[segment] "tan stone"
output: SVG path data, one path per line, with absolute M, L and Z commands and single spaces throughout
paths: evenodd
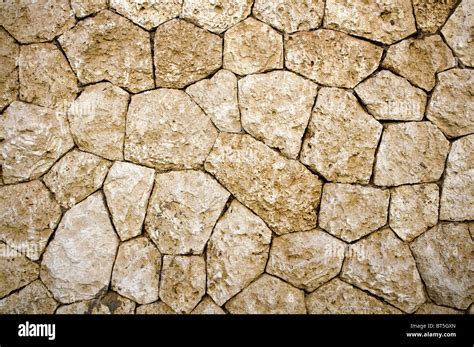
M 83 315 L 84 314 L 110 314 L 110 311 L 108 307 L 94 300 L 89 300 L 85 301 L 82 301 L 66 305 L 63 305 L 58 308 L 55 313 L 58 314 L 73 314 L 77 315 L 79 314 Z
M 324 184 L 319 216 L 319 226 L 331 234 L 348 242 L 352 242 L 384 226 L 387 222 L 390 195 L 389 191 L 367 186 L 344 184 L 328 183 Z
M 250 17 L 249 18 L 231 28 L 225 33 L 224 40 L 223 67 L 239 75 L 244 75 L 263 72 L 274 69 L 279 69 L 283 68 L 283 39 L 281 35 L 269 26 Z
M 145 221 L 145 229 L 162 253 L 169 254 L 201 254 L 211 234 L 212 230 L 224 207 L 229 197 L 229 193 L 216 181 L 209 175 L 200 171 L 192 171 L 175 171 L 157 174 L 153 191 L 148 205 L 148 209 Z
M 77 17 L 82 18 L 90 15 L 106 8 L 107 6 L 107 0 L 71 0 L 71 6 L 74 13 Z
M 40 280 L 36 280 L 27 286 L 0 301 L 0 314 L 53 314 L 58 305 L 50 293 Z
M 397 123 L 387 124 L 384 130 L 377 155 L 374 173 L 374 184 L 382 186 L 393 186 L 407 184 L 433 182 L 439 179 L 443 173 L 445 161 L 449 148 L 449 143 L 440 130 L 436 126 L 429 122 L 409 122 L 407 123 Z
M 181 88 L 205 78 L 221 68 L 222 64 L 222 39 L 218 36 L 183 20 L 174 19 L 162 25 L 157 28 L 154 40 L 154 58 L 156 87 Z
M 383 52 L 382 48 L 368 42 L 354 38 L 344 33 L 331 30 L 323 29 L 311 32 L 301 32 L 290 35 L 285 38 L 285 66 L 290 70 L 300 74 L 320 84 L 328 86 L 352 88 L 376 70 L 379 64 Z
M 412 242 L 411 248 L 419 270 L 427 289 L 428 295 L 436 304 L 449 306 L 464 310 L 474 301 L 474 243 L 470 236 L 467 224 L 440 224 L 429 230 Z
M 226 314 L 224 310 L 215 303 L 210 297 L 207 296 L 206 295 L 196 308 L 190 313 L 193 314 L 215 315 Z
M 65 213 L 57 230 L 54 238 L 49 244 L 43 256 L 41 267 L 41 279 L 52 293 L 56 299 L 63 303 L 71 303 L 77 301 L 92 299 L 101 291 L 108 287 L 118 244 L 118 238 L 114 231 L 101 193 L 97 192 Z
M 260 218 L 236 200 L 233 200 L 227 211 L 216 224 L 213 234 L 207 246 L 207 292 L 218 305 L 222 305 L 233 296 L 249 285 L 254 280 L 264 272 L 270 246 L 271 236 L 271 231 Z
M 132 96 L 127 117 L 127 128 L 124 151 L 125 159 L 136 163 L 154 167 L 160 170 L 197 168 L 202 165 L 212 146 L 217 136 L 217 131 L 211 121 L 186 93 L 180 90 L 164 89 L 160 89 Z
M 0 110 L 2 110 L 12 102 L 17 99 L 19 90 L 18 64 L 19 50 L 19 46 L 11 36 L 2 28 L 0 28 Z
M 125 88 L 134 93 L 154 88 L 151 51 L 149 34 L 131 23 L 126 19 L 112 12 L 106 10 L 99 13 L 95 16 L 87 18 L 80 22 L 72 29 L 61 36 L 59 41 L 66 54 L 68 59 L 80 82 L 84 84 L 94 83 L 106 80 L 114 84 Z
M 377 146 L 382 130 L 382 126 L 368 114 L 362 108 L 353 94 L 345 90 L 333 88 L 323 88 L 319 91 L 316 103 L 301 150 L 300 161 L 325 177 L 327 180 L 346 183 L 368 183 L 371 176 L 373 163 Z
M 322 182 L 299 162 L 287 159 L 277 154 L 262 143 L 257 141 L 248 135 L 221 133 L 205 163 L 205 169 L 212 174 L 241 202 L 263 219 L 272 230 L 279 234 L 289 233 L 297 230 L 301 231 L 313 229 L 316 225 L 317 219 L 315 210 L 319 204 L 320 199 Z
M 61 306 L 57 309 L 56 314 L 134 314 L 136 303 L 126 298 L 121 296 L 114 292 L 108 292 L 105 296 L 95 299 L 88 300 Z
M 444 24 L 450 13 L 456 4 L 456 0 L 433 1 L 419 0 L 413 0 L 413 6 L 417 24 L 418 28 L 423 32 L 434 33 Z
M 462 314 L 463 312 L 450 308 L 442 306 L 439 306 L 432 303 L 425 303 L 414 313 L 417 314 Z
M 239 103 L 241 111 L 242 125 L 246 132 L 259 139 L 269 146 L 279 149 L 285 156 L 294 159 L 298 156 L 300 149 L 303 135 L 309 120 L 317 91 L 317 85 L 293 73 L 286 71 L 274 71 L 264 74 L 250 75 L 240 80 L 238 84 L 239 88 Z
M 154 303 L 142 305 L 137 307 L 136 312 L 136 314 L 150 314 L 161 315 L 176 314 L 176 312 L 171 309 L 168 305 L 161 301 L 159 301 Z

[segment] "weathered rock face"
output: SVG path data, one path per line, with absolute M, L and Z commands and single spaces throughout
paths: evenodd
M 413 6 L 417 24 L 418 27 L 421 31 L 429 33 L 434 33 L 444 24 L 450 13 L 456 4 L 456 0 L 435 1 L 417 0 L 413 0 Z
M 73 150 L 60 159 L 43 178 L 44 182 L 53 193 L 56 199 L 63 207 L 70 208 L 93 193 L 101 187 L 112 163 L 92 154 L 77 150 Z
M 433 182 L 440 178 L 444 169 L 445 160 L 449 150 L 449 143 L 441 132 L 436 126 L 429 122 L 410 122 L 408 123 L 401 123 L 387 124 L 384 130 L 378 152 L 374 172 L 374 184 L 382 186 L 394 186 L 406 184 Z
M 285 66 L 290 70 L 300 74 L 320 84 L 337 87 L 352 88 L 373 72 L 375 71 L 379 64 L 384 49 L 368 42 L 358 39 L 337 31 L 321 29 L 313 32 L 301 32 L 290 35 L 285 38 Z
M 449 306 L 461 309 L 467 309 L 474 299 L 474 243 L 469 233 L 468 224 L 440 224 L 429 230 L 419 237 L 411 244 L 411 248 L 421 275 L 426 285 L 429 297 L 437 304 Z
M 176 312 L 171 309 L 168 305 L 161 301 L 159 301 L 154 303 L 142 305 L 137 307 L 136 312 L 136 314 L 160 314 L 164 315 L 171 314 L 176 314 Z
M 401 312 L 395 308 L 360 290 L 344 282 L 337 278 L 323 285 L 315 291 L 306 297 L 306 304 L 309 314 L 396 314 Z
M 440 306 L 430 303 L 425 303 L 414 313 L 417 314 L 462 314 L 462 312 L 451 308 Z
M 108 82 L 104 82 L 86 87 L 82 93 L 75 101 L 70 108 L 68 112 L 68 119 L 75 142 L 81 150 L 87 151 L 111 160 L 123 160 L 123 148 L 125 133 L 126 116 L 130 97 L 129 94 L 119 87 L 115 86 Z
M 190 313 L 194 307 L 198 304 L 205 293 L 206 287 L 206 266 L 204 258 L 200 256 L 175 256 L 165 255 L 163 259 L 163 266 L 161 275 L 160 294 L 160 299 L 172 308 L 174 311 L 182 313 Z
M 124 18 L 110 11 L 103 11 L 95 16 L 87 18 L 79 23 L 72 29 L 61 36 L 59 41 L 66 54 L 68 59 L 80 82 L 84 84 L 94 83 L 106 80 L 135 93 L 154 87 L 153 78 L 150 39 L 147 32 L 134 25 Z
M 443 41 L 439 35 L 433 35 L 418 39 L 408 39 L 389 47 L 382 66 L 389 69 L 404 77 L 417 86 L 429 92 L 435 85 L 435 77 L 436 73 L 441 72 L 447 69 L 455 66 L 456 62 L 450 49 Z
M 168 22 L 160 26 L 156 31 L 154 42 L 154 58 L 156 87 L 181 88 L 200 80 L 210 75 L 222 66 L 222 39 L 217 35 L 213 34 L 186 21 L 176 19 Z
M 1 300 L 0 301 L 0 314 L 53 314 L 56 309 L 58 304 L 40 280 L 36 280 L 19 291 Z
M 206 296 L 205 296 L 201 302 L 199 304 L 191 313 L 192 314 L 203 314 L 207 315 L 214 314 L 225 314 L 225 311 L 214 302 L 210 297 Z
M 200 171 L 173 171 L 167 173 L 157 174 L 153 191 L 149 203 L 145 223 L 145 229 L 162 253 L 169 254 L 201 254 L 211 234 L 212 230 L 224 207 L 229 197 L 229 193 L 216 181 L 209 175 Z
M 333 88 L 322 88 L 319 92 L 313 112 L 302 147 L 300 159 L 303 164 L 307 165 L 330 181 L 349 183 L 368 183 L 372 173 L 372 168 L 376 149 L 382 130 L 382 125 L 364 111 L 353 94 L 345 90 Z
M 282 234 L 300 230 L 310 230 L 316 226 L 317 219 L 315 209 L 319 204 L 321 192 L 321 181 L 301 164 L 296 161 L 287 159 L 279 155 L 260 142 L 247 135 L 221 133 L 205 163 L 205 169 L 212 174 L 240 201 L 258 215 L 278 234 Z
M 384 226 L 387 222 L 390 193 L 386 190 L 366 186 L 328 183 L 324 185 L 319 216 L 319 226 L 331 234 L 348 242 L 354 241 Z
M 61 306 L 56 310 L 56 314 L 134 314 L 136 305 L 133 301 L 123 297 L 114 292 L 110 292 L 101 298 L 82 301 L 66 305 Z
M 19 90 L 18 64 L 19 46 L 11 36 L 2 28 L 0 28 L 0 110 L 2 110 L 17 98 Z
M 212 146 L 217 136 L 217 131 L 209 118 L 203 112 L 190 98 L 187 94 L 179 90 L 160 89 L 133 96 L 128 110 L 125 145 L 124 149 L 125 159 L 136 163 L 154 167 L 160 170 L 197 168 L 202 165 Z
M 227 211 L 217 223 L 207 248 L 207 291 L 217 304 L 222 305 L 228 300 L 247 286 L 265 270 L 265 266 L 268 258 L 269 246 L 271 239 L 271 231 L 260 218 L 236 200 L 233 200 Z
M 446 172 L 441 195 L 440 208 L 440 219 L 445 220 L 457 221 L 470 220 L 474 220 L 474 154 L 473 150 L 474 146 L 474 135 L 470 135 L 457 140 L 452 145 L 450 153 L 448 157 Z
M 43 184 L 36 180 L 31 182 L 14 185 L 0 186 L 0 240 L 33 260 L 38 260 L 45 247 L 50 236 L 57 225 L 61 217 L 61 209 Z
M 382 298 L 389 303 L 406 312 L 412 313 L 426 300 L 421 279 L 414 260 L 408 246 L 397 238 L 393 232 L 388 228 L 372 234 L 356 243 L 349 246 L 349 251 L 342 270 L 341 278 L 346 281 L 358 287 Z
M 107 204 L 111 214 L 113 223 L 119 236 L 122 241 L 135 237 L 141 233 L 146 211 L 148 200 L 152 190 L 154 178 L 154 170 L 129 163 L 123 162 L 115 162 L 111 168 L 104 183 L 104 193 L 107 200 Z
M 4 183 L 15 183 L 38 178 L 47 171 L 54 163 L 58 159 L 74 146 L 65 115 L 51 109 L 21 102 L 15 100 L 5 111 L 0 119 L 0 138 L 5 139 L 0 145 L 2 156 L 2 170 Z
M 108 287 L 119 239 L 114 232 L 101 192 L 98 192 L 81 202 L 66 212 L 55 234 L 55 238 L 50 242 L 43 256 L 41 272 L 41 279 L 53 294 L 57 300 L 63 303 L 71 303 L 76 301 L 92 299 L 102 290 Z
M 250 75 L 240 80 L 238 84 L 239 88 L 239 102 L 242 114 L 242 126 L 248 133 L 261 140 L 269 146 L 279 149 L 284 155 L 294 159 L 298 156 L 300 149 L 303 135 L 309 120 L 317 91 L 317 85 L 293 73 L 286 71 L 274 71 L 264 74 Z
M 225 34 L 224 39 L 223 67 L 239 75 L 244 75 L 263 72 L 274 69 L 279 69 L 283 68 L 283 39 L 281 35 L 269 26 L 252 18 L 249 18 L 229 29 Z
M 230 313 L 237 314 L 306 314 L 306 309 L 304 299 L 304 292 L 295 288 L 288 284 L 270 275 L 265 274 L 258 279 L 229 301 L 225 306 Z
M 97 12 L 106 8 L 107 6 L 107 0 L 71 0 L 71 6 L 74 13 L 77 17 L 82 18 Z

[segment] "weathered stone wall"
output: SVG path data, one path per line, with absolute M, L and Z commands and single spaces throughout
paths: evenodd
M 474 2 L 470 0 L 350 0 L 4 0 L 0 7 L 0 313 L 211 313 L 472 313 L 474 296 Z

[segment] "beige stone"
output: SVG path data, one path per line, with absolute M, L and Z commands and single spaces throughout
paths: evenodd
M 413 0 L 413 6 L 417 24 L 418 28 L 423 32 L 430 33 L 435 33 L 445 22 L 456 4 L 456 0 L 433 1 L 421 0 Z
M 19 51 L 19 46 L 11 36 L 2 28 L 0 28 L 0 110 L 2 110 L 18 97 L 19 89 L 18 63 Z
M 101 303 L 94 300 L 85 300 L 87 301 L 82 301 L 66 305 L 63 305 L 58 308 L 55 313 L 58 314 L 68 314 L 66 315 L 72 314 L 76 315 L 93 314 L 98 315 L 106 314 L 110 314 L 110 311 L 107 306 L 101 304 Z
M 232 297 L 246 287 L 254 280 L 263 273 L 267 261 L 271 238 L 271 231 L 260 218 L 236 200 L 233 200 L 227 211 L 217 223 L 207 247 L 207 292 L 218 305 L 222 305 Z
M 322 88 L 319 92 L 302 146 L 300 158 L 301 162 L 325 177 L 327 180 L 346 183 L 368 183 L 371 176 L 375 153 L 382 130 L 382 125 L 365 112 L 353 94 L 345 90 L 333 88 Z
M 154 170 L 129 163 L 123 162 L 115 162 L 111 168 L 104 183 L 104 192 L 115 229 L 122 241 L 126 240 L 141 234 L 149 197 L 152 190 L 154 178 Z
M 118 238 L 114 231 L 101 193 L 97 192 L 65 213 L 59 225 L 54 238 L 49 244 L 43 256 L 41 267 L 41 279 L 52 293 L 56 299 L 63 303 L 71 303 L 77 301 L 92 299 L 101 291 L 108 287 L 118 244 Z
M 439 306 L 432 303 L 425 303 L 414 313 L 417 314 L 436 314 L 434 315 L 441 314 L 462 314 L 462 312 L 454 309 L 442 306 Z
M 205 169 L 216 177 L 236 198 L 264 220 L 270 228 L 278 234 L 314 229 L 317 219 L 315 210 L 319 204 L 320 200 L 322 182 L 317 176 L 313 174 L 297 161 L 287 159 L 274 152 L 262 143 L 257 141 L 248 135 L 221 133 L 205 163 Z
M 440 178 L 444 169 L 445 160 L 449 150 L 449 143 L 440 130 L 436 126 L 429 122 L 409 122 L 407 123 L 399 123 L 387 124 L 384 130 L 378 152 L 374 172 L 374 184 L 382 186 L 395 186 L 405 184 L 433 182 Z
M 215 303 L 210 297 L 207 296 L 206 295 L 196 308 L 190 313 L 193 314 L 215 315 L 226 314 L 224 310 Z
M 61 306 L 56 310 L 56 314 L 134 314 L 136 303 L 126 298 L 121 296 L 114 292 L 109 292 L 104 296 L 99 298 L 83 301 Z
M 157 28 L 154 40 L 154 58 L 156 87 L 181 88 L 205 78 L 221 68 L 222 64 L 222 38 L 190 23 L 183 20 L 175 19 L 161 25 Z
M 180 90 L 164 89 L 159 89 L 133 96 L 129 108 L 127 118 L 127 128 L 124 151 L 126 160 L 153 167 L 160 170 L 197 168 L 202 165 L 212 146 L 217 136 L 217 132 L 210 119 L 191 99 L 187 94 Z
M 58 305 L 50 293 L 40 280 L 36 280 L 27 286 L 0 301 L 0 314 L 53 314 Z
M 118 86 L 123 87 L 134 93 L 154 88 L 151 51 L 149 34 L 145 31 L 134 25 L 126 19 L 108 10 L 99 12 L 96 16 L 89 17 L 80 22 L 72 29 L 61 36 L 59 41 L 68 59 L 80 82 L 84 84 L 94 83 L 106 80 Z
M 267 73 L 247 76 L 239 81 L 239 103 L 241 111 L 242 127 L 252 136 L 263 141 L 267 145 L 278 149 L 287 157 L 294 159 L 298 156 L 301 146 L 302 138 L 310 117 L 317 91 L 317 85 L 291 72 L 285 71 L 274 71 Z
M 201 254 L 222 211 L 229 197 L 229 193 L 215 180 L 209 175 L 200 171 L 185 170 L 187 171 L 175 171 L 157 174 L 153 191 L 148 205 L 148 209 L 145 221 L 145 229 L 162 253 L 169 254 Z
M 419 237 L 410 245 L 419 270 L 427 289 L 428 295 L 436 304 L 449 306 L 463 310 L 467 309 L 474 300 L 474 243 L 470 236 L 467 224 L 440 224 L 429 230 Z
M 161 301 L 160 301 L 149 304 L 142 305 L 137 307 L 136 312 L 136 314 L 148 314 L 161 315 L 176 314 L 176 312 L 171 309 L 168 305 Z
M 223 65 L 225 69 L 227 69 L 239 75 L 244 75 L 263 72 L 270 70 L 283 68 L 283 40 L 282 36 L 268 25 L 249 17 L 249 18 L 231 28 L 225 33 L 224 40 Z
M 106 8 L 107 6 L 107 0 L 71 0 L 71 6 L 74 13 L 77 17 L 82 18 L 88 16 Z

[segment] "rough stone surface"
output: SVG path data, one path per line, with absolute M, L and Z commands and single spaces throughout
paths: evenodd
M 40 280 L 36 280 L 19 291 L 1 300 L 0 301 L 0 314 L 53 314 L 58 305 L 50 293 Z
M 134 314 L 136 305 L 133 301 L 123 297 L 114 292 L 110 292 L 103 297 L 84 301 L 83 301 L 61 306 L 56 310 L 56 314 Z
M 221 133 L 205 163 L 205 169 L 212 174 L 240 201 L 258 215 L 278 234 L 283 234 L 298 230 L 302 231 L 311 229 L 316 226 L 317 218 L 315 211 L 320 201 L 322 181 L 301 164 L 295 161 L 287 159 L 277 154 L 262 143 L 257 141 L 248 135 L 242 135 Z
M 313 32 L 301 32 L 290 35 L 285 39 L 285 66 L 290 70 L 300 74 L 320 84 L 337 87 L 352 88 L 377 69 L 382 55 L 383 49 L 371 43 L 357 39 L 346 34 L 337 31 L 321 29 Z
M 388 211 L 390 195 L 389 191 L 367 186 L 343 184 L 328 183 L 324 185 L 319 216 L 319 226 L 331 234 L 348 242 L 352 242 L 384 226 L 387 222 Z
M 82 18 L 90 15 L 106 8 L 107 6 L 107 0 L 71 0 L 71 6 L 74 13 L 77 17 Z
M 114 231 L 101 193 L 97 192 L 65 213 L 57 230 L 54 238 L 49 244 L 43 256 L 41 272 L 41 278 L 56 299 L 63 303 L 71 303 L 77 301 L 93 299 L 101 290 L 108 287 L 118 244 L 118 238 Z
M 327 180 L 346 183 L 368 183 L 371 176 L 373 163 L 377 146 L 382 130 L 382 126 L 368 114 L 362 108 L 353 94 L 345 90 L 333 88 L 322 88 L 319 92 L 313 112 L 302 147 L 300 159 L 302 163 L 324 176 Z
M 206 296 L 205 296 L 201 302 L 199 304 L 191 313 L 192 314 L 197 314 L 214 315 L 225 314 L 225 311 L 214 302 L 210 297 Z
M 429 122 L 409 122 L 407 123 L 401 123 L 387 124 L 384 130 L 377 155 L 374 173 L 374 184 L 384 186 L 395 186 L 405 184 L 433 182 L 440 178 L 444 170 L 445 160 L 449 150 L 449 143 L 441 132 L 436 126 Z
M 233 296 L 246 287 L 264 271 L 267 260 L 271 238 L 271 231 L 260 218 L 236 200 L 233 200 L 227 211 L 217 223 L 207 248 L 207 292 L 218 305 L 222 305 Z
M 19 89 L 19 75 L 18 68 L 19 46 L 11 36 L 2 28 L 0 28 L 0 110 L 2 110 L 18 97 Z
M 160 301 L 149 304 L 145 304 L 145 305 L 138 306 L 136 310 L 136 314 L 155 314 L 163 315 L 172 314 L 176 314 L 176 312 L 171 309 L 168 305 L 161 301 Z
M 442 306 L 440 306 L 430 303 L 425 303 L 414 313 L 417 314 L 461 314 L 463 313 L 459 311 L 454 309 Z
M 145 221 L 145 229 L 162 253 L 169 254 L 201 254 L 222 211 L 229 197 L 229 193 L 216 181 L 209 175 L 200 171 L 174 171 L 166 173 L 157 174 L 153 191 L 148 206 L 148 210 Z
M 283 39 L 281 35 L 269 26 L 252 18 L 249 18 L 230 29 L 225 33 L 224 40 L 223 65 L 225 69 L 227 69 L 239 75 L 244 75 L 263 72 L 270 70 L 283 68 Z
M 433 1 L 419 0 L 413 0 L 413 4 L 414 12 L 416 19 L 417 25 L 420 30 L 427 33 L 434 33 L 444 24 L 448 17 L 452 9 L 453 9 L 457 2 L 456 0 Z
M 286 71 L 274 71 L 264 74 L 250 75 L 240 80 L 238 84 L 239 88 L 239 103 L 241 111 L 242 125 L 246 132 L 261 140 L 267 145 L 279 149 L 285 156 L 295 159 L 299 153 L 303 135 L 309 120 L 317 91 L 317 85 L 293 73 Z

